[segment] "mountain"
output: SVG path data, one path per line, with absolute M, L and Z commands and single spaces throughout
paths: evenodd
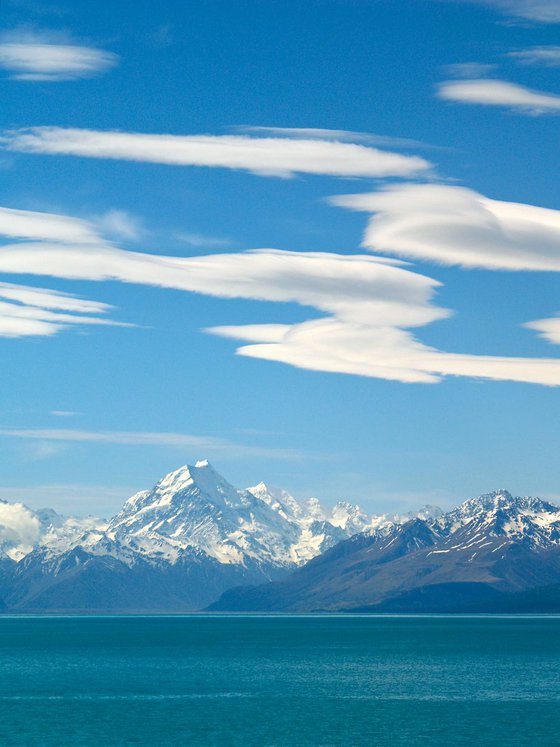
M 261 583 L 279 578 L 350 536 L 365 529 L 389 525 L 388 517 L 370 517 L 357 507 L 343 501 L 327 512 L 315 497 L 302 504 L 285 491 L 269 487 L 263 483 L 241 491 L 233 487 L 204 460 L 192 466 L 184 466 L 166 475 L 150 490 L 139 492 L 127 500 L 119 513 L 108 521 L 91 517 L 83 519 L 63 517 L 48 508 L 35 512 L 21 504 L 0 503 L 0 598 L 10 610 L 184 610 L 204 608 L 232 586 Z
M 263 585 L 229 590 L 210 609 L 214 610 L 307 612 L 312 611 L 421 612 L 496 611 L 531 611 L 560 609 L 560 508 L 537 498 L 517 498 L 502 490 L 468 500 L 450 512 L 425 518 L 414 518 L 402 524 L 384 524 L 353 536 L 332 548 L 281 580 Z

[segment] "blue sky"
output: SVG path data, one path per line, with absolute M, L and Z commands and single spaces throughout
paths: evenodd
M 0 494 L 77 513 L 111 513 L 133 491 L 152 485 L 165 471 L 206 456 L 236 486 L 265 480 L 303 496 L 357 500 L 368 510 L 402 509 L 429 501 L 445 504 L 495 488 L 554 497 L 560 494 L 558 465 L 560 204 L 557 143 L 560 106 L 560 13 L 552 0 L 439 1 L 435 0 L 256 0 L 175 2 L 43 3 L 12 0 L 3 11 L 0 41 L 0 336 L 2 395 L 0 410 Z

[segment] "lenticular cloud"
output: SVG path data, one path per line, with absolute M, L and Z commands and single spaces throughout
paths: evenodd
M 419 260 L 427 260 L 442 264 L 496 270 L 560 271 L 560 211 L 529 205 L 493 200 L 467 188 L 432 184 L 408 184 L 389 188 L 375 193 L 348 195 L 331 198 L 331 203 L 343 207 L 372 214 L 361 245 L 371 250 Z
M 172 257 L 124 250 L 99 237 L 93 225 L 70 218 L 29 213 L 27 223 L 21 216 L 0 212 L 0 230 L 13 241 L 0 247 L 0 272 L 51 276 L 70 280 L 113 281 L 180 290 L 217 297 L 297 304 L 319 312 L 296 324 L 266 323 L 212 327 L 206 332 L 242 341 L 238 355 L 279 362 L 300 368 L 418 383 L 434 383 L 448 375 L 560 385 L 560 359 L 503 357 L 453 354 L 425 345 L 412 330 L 449 317 L 451 312 L 434 303 L 440 282 L 411 270 L 398 260 L 368 255 L 348 255 L 314 252 L 299 253 L 269 249 L 192 257 Z M 111 307 L 45 289 L 2 283 L 0 293 L 0 335 L 52 334 L 68 325 L 112 323 L 99 317 Z M 481 218 L 477 195 L 469 190 L 445 191 L 458 188 L 432 187 L 449 200 L 445 207 L 449 219 L 447 227 L 438 231 L 447 241 L 456 238 L 457 225 L 471 227 Z M 502 237 L 496 244 L 501 251 L 506 232 L 490 211 L 484 228 Z M 540 209 L 527 207 L 527 216 L 522 212 L 510 219 L 521 221 L 520 233 L 527 230 L 526 223 L 535 223 L 534 212 L 544 221 Z M 348 197 L 355 209 L 371 209 L 371 195 Z M 551 327 L 543 319 L 530 325 L 536 331 L 555 342 Z M 414 208 L 416 194 L 432 201 L 434 192 L 419 192 L 400 202 Z M 426 226 L 430 226 L 442 210 L 425 211 Z M 377 194 L 388 199 L 394 212 L 398 210 L 391 191 Z M 507 203 L 497 203 L 497 212 L 505 219 Z M 554 214 L 549 217 L 551 231 L 556 227 Z M 14 235 L 24 240 L 13 242 Z
M 149 134 L 50 127 L 35 127 L 28 129 L 5 132 L 0 138 L 0 145 L 8 150 L 23 152 L 124 160 L 182 166 L 215 167 L 247 171 L 263 176 L 290 177 L 297 173 L 324 175 L 339 177 L 410 177 L 430 170 L 431 164 L 421 157 L 405 155 L 355 143 L 334 141 L 330 139 L 308 138 L 195 135 Z

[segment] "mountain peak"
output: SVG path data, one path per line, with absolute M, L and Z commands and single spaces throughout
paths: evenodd
M 465 514 L 475 514 L 475 513 L 496 511 L 500 510 L 520 513 L 529 512 L 557 512 L 559 508 L 539 498 L 527 496 L 524 497 L 514 496 L 507 490 L 502 489 L 490 492 L 468 500 L 463 503 L 452 513 L 459 512 Z

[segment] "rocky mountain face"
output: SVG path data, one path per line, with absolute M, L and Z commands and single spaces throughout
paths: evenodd
M 204 608 L 228 589 L 239 584 L 256 584 L 278 579 L 357 532 L 391 526 L 395 517 L 370 517 L 358 507 L 343 501 L 327 512 L 315 498 L 301 504 L 284 490 L 273 489 L 262 483 L 244 490 L 237 490 L 219 475 L 206 460 L 185 466 L 165 476 L 151 490 L 143 491 L 128 499 L 119 513 L 108 521 L 91 517 L 83 519 L 61 517 L 50 509 L 35 512 L 21 504 L 0 503 L 0 598 L 9 610 L 75 610 L 183 610 Z
M 497 491 L 468 501 L 448 513 L 429 517 L 417 517 L 400 524 L 387 523 L 371 528 L 340 543 L 281 580 L 256 587 L 232 589 L 210 608 L 215 610 L 336 611 L 344 610 L 378 612 L 560 611 L 560 508 L 537 498 L 517 498 L 504 491 Z

